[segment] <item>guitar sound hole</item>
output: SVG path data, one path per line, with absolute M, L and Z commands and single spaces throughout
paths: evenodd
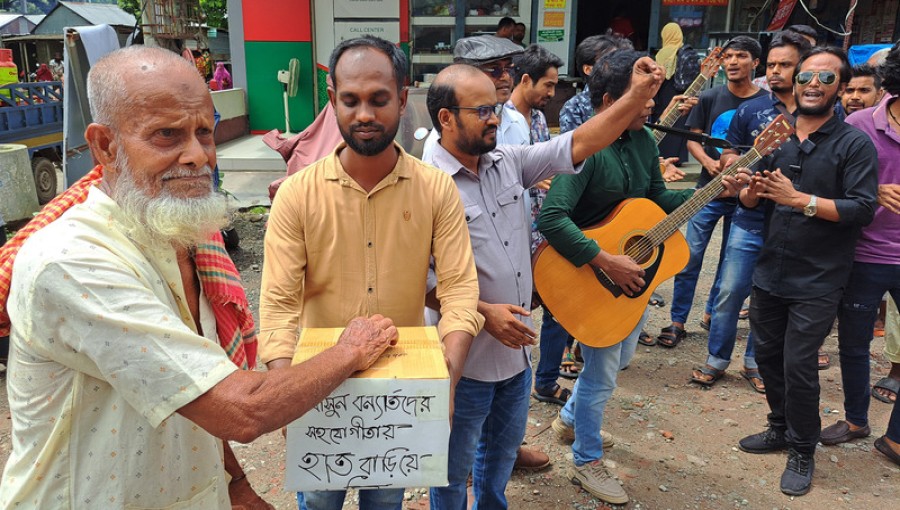
M 643 236 L 633 236 L 626 240 L 624 247 L 624 254 L 631 256 L 639 265 L 644 265 L 651 259 L 655 251 L 649 241 Z

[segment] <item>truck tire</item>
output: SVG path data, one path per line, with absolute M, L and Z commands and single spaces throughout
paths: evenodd
M 35 157 L 32 162 L 32 166 L 37 195 L 40 204 L 43 205 L 51 201 L 57 195 L 57 179 L 56 168 L 52 161 L 44 157 Z

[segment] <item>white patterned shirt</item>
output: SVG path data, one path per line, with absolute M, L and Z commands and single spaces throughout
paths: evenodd
M 221 441 L 176 412 L 237 369 L 215 340 L 215 320 L 208 302 L 201 297 L 201 326 L 206 336 L 199 335 L 187 307 L 175 251 L 169 246 L 151 248 L 137 244 L 126 235 L 119 207 L 99 189 L 93 188 L 85 202 L 70 209 L 61 218 L 35 234 L 24 244 L 15 264 L 9 306 L 12 327 L 8 385 L 12 422 L 12 451 L 0 484 L 0 508 L 160 508 L 199 509 L 230 508 Z

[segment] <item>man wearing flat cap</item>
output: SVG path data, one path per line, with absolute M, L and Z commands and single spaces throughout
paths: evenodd
M 499 104 L 505 104 L 510 98 L 513 86 L 513 76 L 515 68 L 512 62 L 513 58 L 523 53 L 523 48 L 508 39 L 489 35 L 467 37 L 456 42 L 454 50 L 454 64 L 468 64 L 476 67 L 486 74 L 494 83 Z M 530 144 L 529 124 L 521 114 L 513 109 L 504 108 L 500 115 L 500 123 L 497 133 L 497 145 L 526 145 Z M 433 165 L 433 155 L 435 146 L 441 134 L 433 128 L 424 145 L 422 160 Z

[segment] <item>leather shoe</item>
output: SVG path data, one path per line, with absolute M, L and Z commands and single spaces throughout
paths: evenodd
M 548 467 L 551 463 L 549 456 L 545 453 L 539 450 L 520 447 L 517 452 L 516 460 L 514 465 L 514 469 L 520 469 L 530 471 L 537 471 Z
M 871 433 L 870 427 L 867 425 L 852 431 L 849 423 L 843 420 L 839 421 L 821 431 L 820 440 L 823 445 L 834 445 L 869 436 Z

